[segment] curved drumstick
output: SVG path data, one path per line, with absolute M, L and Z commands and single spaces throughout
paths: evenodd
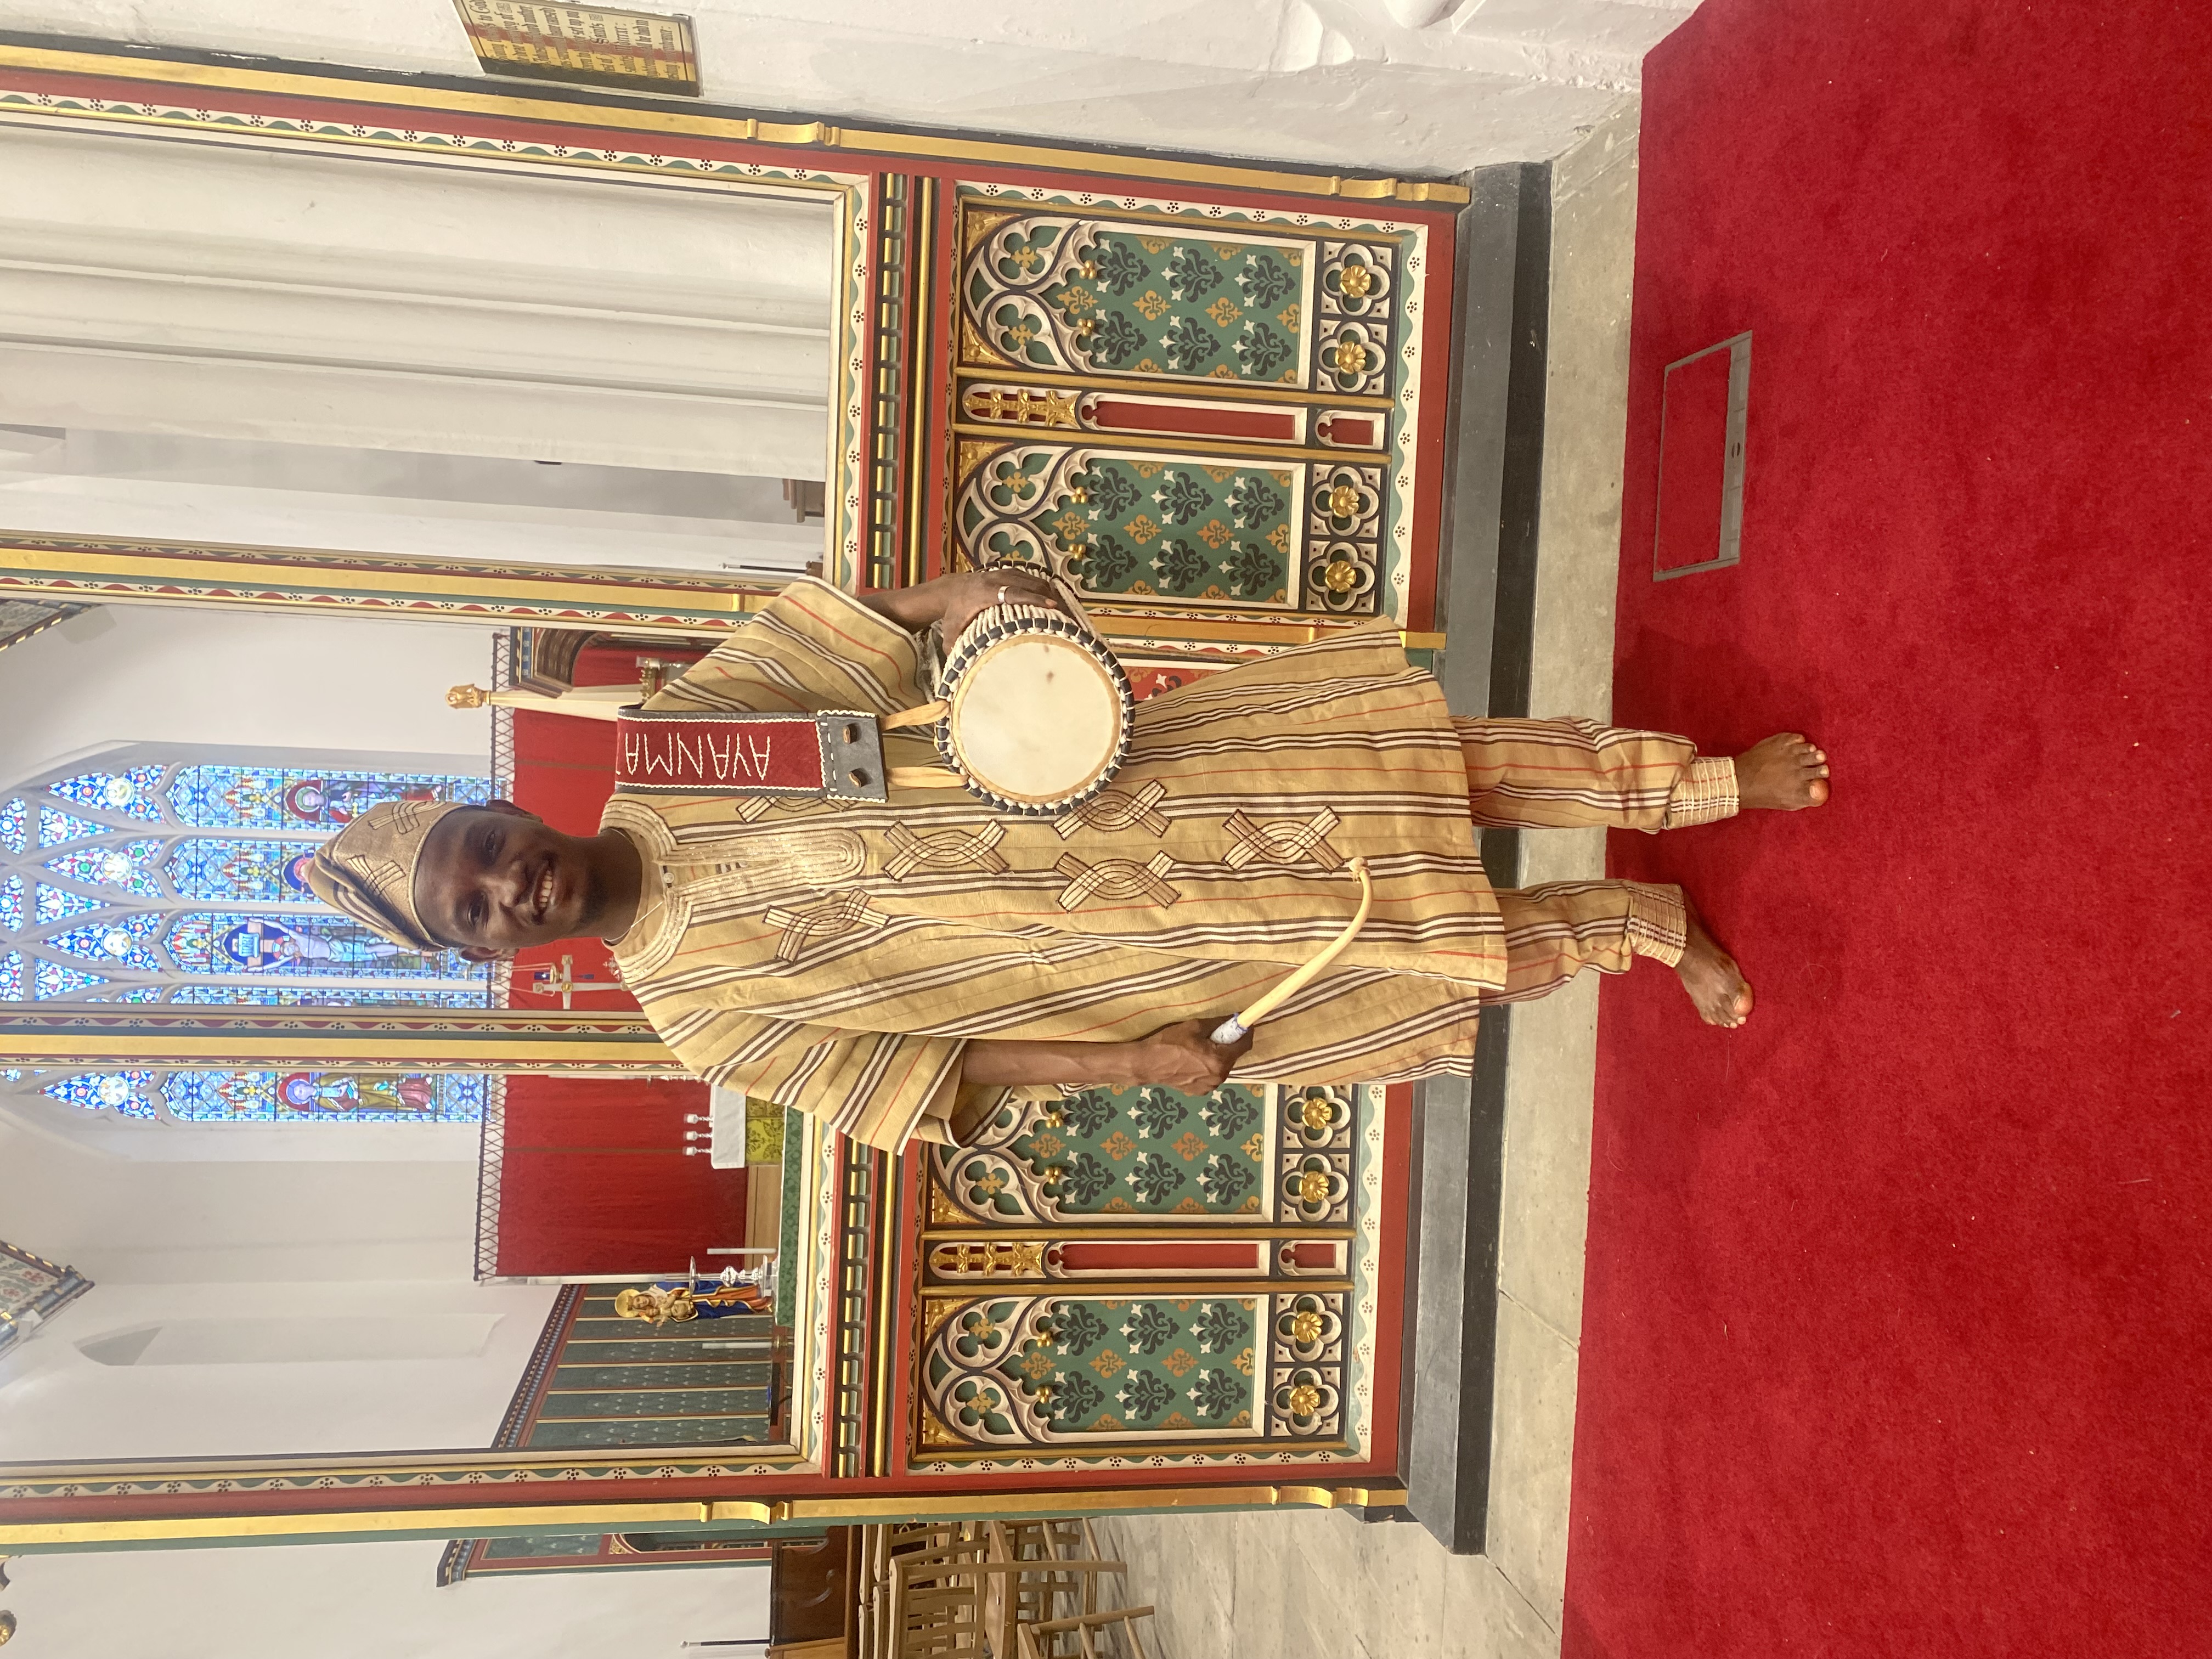
M 1211 1035 L 1212 1042 L 1224 1047 L 1241 1040 L 1247 1031 L 1319 975 L 1352 944 L 1369 916 L 1373 899 L 1373 886 L 1364 856 L 1350 859 L 1349 866 L 1361 884 L 1361 899 L 1354 915 L 1338 937 L 1303 966 L 1293 971 L 1248 1007 L 1223 1023 Z

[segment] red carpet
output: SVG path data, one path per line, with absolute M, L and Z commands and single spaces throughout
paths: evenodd
M 1759 1012 L 1741 1034 L 1697 1028 L 1670 976 L 1648 969 L 1605 987 L 1564 1651 L 1571 1659 L 2212 1655 L 2212 1042 L 2207 1042 L 2212 638 L 2212 4 L 2149 0 L 2006 6 L 1953 0 L 1711 0 L 1647 64 L 1615 715 L 1731 749 L 1778 727 L 1814 733 L 1839 769 L 1832 805 L 1655 839 L 1615 836 L 1617 872 L 1683 880 L 1750 974 Z M 1657 585 L 1650 580 L 1661 373 L 1667 362 L 1747 328 L 1754 332 L 1742 566 Z

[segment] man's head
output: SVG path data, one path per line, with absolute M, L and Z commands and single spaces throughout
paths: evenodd
M 307 876 L 319 896 L 398 942 L 422 951 L 457 950 L 479 962 L 591 932 L 611 908 L 606 853 L 599 842 L 567 836 L 507 801 L 495 800 L 482 806 L 422 802 L 383 803 L 371 809 L 316 853 Z

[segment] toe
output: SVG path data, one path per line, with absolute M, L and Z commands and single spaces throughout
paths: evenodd
M 1818 806 L 1824 805 L 1830 797 L 1830 787 L 1825 778 L 1814 781 L 1808 788 L 1808 798 L 1810 805 Z

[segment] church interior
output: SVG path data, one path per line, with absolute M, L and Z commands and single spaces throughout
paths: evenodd
M 0 0 L 0 1643 L 31 1659 L 1049 1658 L 1663 1659 L 2212 1653 L 2203 1376 L 2212 1355 L 2207 967 L 2185 941 L 2208 868 L 2207 467 L 2212 14 L 2178 0 L 1996 7 L 1983 0 L 1146 0 L 1077 14 L 1007 0 L 694 0 L 673 12 L 488 0 Z M 1291 648 L 1389 629 L 1460 716 L 1594 715 L 1729 752 L 1802 731 L 1834 765 L 1825 807 L 1669 833 L 1479 830 L 1492 884 L 1680 883 L 1757 992 L 1741 1030 L 1699 1025 L 1656 967 L 1486 1007 L 1462 1075 L 1084 1089 L 1012 1108 L 968 1144 L 879 1148 L 821 1118 L 687 1073 L 595 937 L 479 962 L 386 939 L 309 888 L 314 849 L 383 804 L 514 802 L 577 836 L 596 830 L 622 765 L 608 714 L 676 680 L 793 588 L 888 593 L 1007 559 L 1066 581 L 1142 705 Z M 933 1635 L 927 1594 L 972 1621 Z

